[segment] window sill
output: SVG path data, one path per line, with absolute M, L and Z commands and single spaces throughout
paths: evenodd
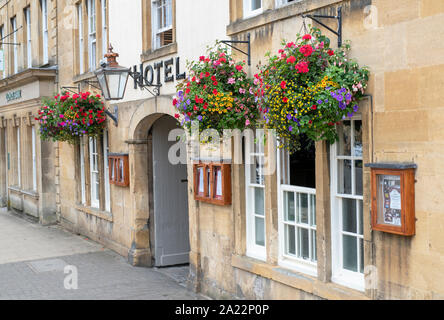
M 90 80 L 96 77 L 93 71 L 89 71 L 78 75 L 73 78 L 73 82 L 76 83 L 80 82 L 84 80 Z
M 157 59 L 166 56 L 176 53 L 177 53 L 177 42 L 175 42 L 171 44 L 154 50 L 150 50 L 145 52 L 141 54 L 141 62 L 145 62 Z
M 9 190 L 22 195 L 26 195 L 31 197 L 32 198 L 37 200 L 39 199 L 39 195 L 37 192 L 29 190 L 23 190 L 19 187 L 15 186 L 9 186 L 8 188 Z
M 262 26 L 271 24 L 281 20 L 287 19 L 291 17 L 298 16 L 304 13 L 342 2 L 342 0 L 308 0 L 306 1 L 300 1 L 282 6 L 279 7 L 273 10 L 267 10 L 258 15 L 251 17 L 245 17 L 244 19 L 240 19 L 227 26 L 227 35 L 231 36 Z
M 232 266 L 238 269 L 243 270 L 280 283 L 325 299 L 338 300 L 369 300 L 369 298 L 363 293 L 329 282 L 328 283 L 320 281 L 313 277 L 306 275 L 278 266 L 265 263 L 261 261 L 238 255 L 232 255 Z
M 77 204 L 76 209 L 82 212 L 90 215 L 95 216 L 101 219 L 111 222 L 113 222 L 113 218 L 112 213 L 104 211 L 94 208 L 80 205 L 78 205 Z

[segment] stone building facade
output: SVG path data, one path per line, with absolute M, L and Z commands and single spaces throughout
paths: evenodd
M 3 63 L 0 82 L 0 112 L 1 122 L 0 197 L 1 204 L 33 218 L 44 224 L 56 223 L 56 193 L 55 184 L 56 174 L 55 163 L 56 147 L 53 143 L 40 141 L 38 132 L 39 128 L 34 119 L 41 104 L 41 99 L 53 95 L 57 90 L 57 21 L 56 16 L 57 6 L 54 0 L 26 0 L 21 1 L 0 1 L 0 32 L 2 40 L 1 49 L 3 53 Z
M 443 253 L 442 238 L 441 169 L 443 140 L 441 122 L 444 42 L 441 34 L 444 6 L 436 0 L 409 0 L 400 5 L 396 0 L 179 0 L 160 1 L 154 0 L 121 1 L 115 0 L 22 0 L 0 3 L 0 25 L 3 37 L 22 25 L 9 42 L 21 42 L 21 46 L 3 45 L 6 63 L 0 85 L 0 199 L 3 204 L 37 218 L 43 223 L 58 221 L 66 228 L 94 239 L 128 258 L 129 263 L 140 266 L 165 266 L 190 263 L 189 286 L 214 298 L 287 299 L 442 299 L 444 294 L 440 273 Z M 267 51 L 277 52 L 283 39 L 291 41 L 302 28 L 305 14 L 335 15 L 340 6 L 343 14 L 342 37 L 352 41 L 352 57 L 370 68 L 371 76 L 366 98 L 361 102 L 359 114 L 339 128 L 340 141 L 334 145 L 319 142 L 294 155 L 276 151 L 274 144 L 253 154 L 240 153 L 255 158 L 274 157 L 278 163 L 276 171 L 269 175 L 257 174 L 257 166 L 233 163 L 231 167 L 232 205 L 219 206 L 194 200 L 193 162 L 188 145 L 187 165 L 169 163 L 168 154 L 178 144 L 173 130 L 179 127 L 172 104 L 177 82 L 186 77 L 186 60 L 195 60 L 217 39 L 251 40 L 251 77 Z M 118 54 L 119 64 L 153 76 L 154 83 L 160 85 L 158 96 L 144 89 L 130 77 L 123 100 L 106 104 L 117 120 L 108 119 L 107 127 L 100 138 L 82 140 L 80 145 L 40 142 L 33 118 L 42 98 L 65 90 L 99 92 L 94 74 L 110 43 Z M 364 164 L 377 162 L 415 163 L 416 236 L 407 237 L 371 230 L 371 202 L 370 171 Z M 110 183 L 110 156 L 128 160 L 129 186 L 121 186 Z M 320 27 L 335 43 L 337 37 Z M 336 21 L 325 21 L 331 28 L 336 29 Z M 307 18 L 306 23 L 320 26 Z
M 302 14 L 336 15 L 338 6 L 342 6 L 343 22 L 343 38 L 351 40 L 353 58 L 370 68 L 371 76 L 366 98 L 360 103 L 360 114 L 342 125 L 339 142 L 331 146 L 318 142 L 311 154 L 278 155 L 278 169 L 274 175 L 264 176 L 261 183 L 251 183 L 249 172 L 255 169 L 244 165 L 233 165 L 233 205 L 223 208 L 202 203 L 196 204 L 191 224 L 191 257 L 193 274 L 202 291 L 211 296 L 261 299 L 442 299 L 444 294 L 439 271 L 442 267 L 442 227 L 441 180 L 443 155 L 440 148 L 442 141 L 441 127 L 443 46 L 440 33 L 444 7 L 439 1 L 415 0 L 405 2 L 369 0 L 276 1 L 272 0 L 253 1 L 231 0 L 230 5 L 230 23 L 227 27 L 227 34 L 234 39 L 243 40 L 250 34 L 253 66 L 263 59 L 267 51 L 278 52 L 282 38 L 291 42 L 303 23 Z M 417 165 L 415 189 L 416 236 L 406 237 L 372 230 L 370 219 L 370 169 L 363 165 L 375 162 L 413 163 Z M 309 175 L 304 183 L 295 185 L 292 181 L 293 174 Z M 303 215 L 299 223 L 285 217 L 287 210 Z M 320 27 L 336 44 L 336 36 L 309 19 L 307 23 Z M 255 225 L 254 216 L 265 220 L 265 226 Z M 336 29 L 336 21 L 323 20 L 331 29 Z M 429 48 L 426 55 L 421 48 Z

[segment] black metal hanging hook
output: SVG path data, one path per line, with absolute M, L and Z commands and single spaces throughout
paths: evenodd
M 338 36 L 338 47 L 342 47 L 342 7 L 339 7 L 337 11 L 337 15 L 336 16 L 318 15 L 302 15 L 302 18 L 309 18 L 313 20 L 333 33 Z M 317 19 L 319 18 L 332 19 L 336 19 L 338 22 L 338 27 L 337 31 L 334 30 Z

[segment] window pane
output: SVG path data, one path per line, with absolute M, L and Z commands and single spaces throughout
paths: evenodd
M 355 161 L 355 181 L 356 195 L 363 195 L 363 161 L 361 160 L 357 160 L 359 161 Z
M 343 231 L 354 233 L 358 232 L 357 231 L 356 208 L 356 204 L 355 200 L 351 199 L 342 199 L 342 216 Z
M 357 240 L 356 238 L 351 236 L 343 235 L 343 268 L 351 271 L 356 272 L 358 271 L 357 260 Z
M 349 121 L 343 121 L 342 125 L 338 125 L 337 129 L 339 137 L 339 140 L 337 145 L 338 147 L 337 149 L 338 155 L 346 156 L 350 156 L 351 154 L 351 122 Z
M 364 244 L 363 239 L 361 239 L 359 240 L 360 244 L 360 272 L 363 273 L 364 273 Z
M 358 157 L 362 157 L 363 150 L 362 149 L 362 122 L 361 120 L 357 120 L 355 121 L 354 122 L 354 156 Z
M 252 11 L 255 10 L 260 9 L 262 6 L 262 0 L 251 0 L 252 5 L 251 9 Z
M 286 253 L 289 254 L 296 255 L 295 240 L 295 227 L 290 225 L 285 225 L 285 229 L 286 247 Z
M 314 195 L 310 195 L 311 207 L 311 226 L 316 226 L 316 196 Z
M 295 214 L 294 197 L 294 193 L 292 192 L 284 192 L 284 217 L 285 221 L 289 221 L 294 222 L 295 220 Z
M 363 233 L 363 201 L 359 200 L 358 202 L 359 216 L 359 222 L 360 220 L 359 226 L 358 233 L 362 235 Z
M 262 175 L 263 171 L 263 162 L 262 157 L 253 156 L 253 162 L 251 166 L 250 165 L 251 179 L 251 183 L 253 184 L 257 184 L 264 185 L 264 176 Z
M 308 195 L 306 194 L 297 193 L 298 199 L 298 222 L 301 223 L 308 224 Z
M 262 188 L 254 188 L 255 196 L 255 209 L 254 213 L 258 215 L 264 216 L 264 189 Z
M 298 257 L 304 259 L 309 259 L 309 233 L 308 229 L 298 228 L 298 238 L 299 242 L 298 249 Z
M 264 219 L 259 217 L 255 217 L 255 241 L 257 245 L 261 246 L 265 246 L 265 232 Z
M 351 185 L 352 184 L 351 177 L 351 161 L 349 160 L 338 160 L 338 193 L 343 194 L 352 194 L 352 190 Z
M 316 231 L 312 230 L 310 231 L 312 238 L 312 261 L 317 261 L 317 257 L 316 244 Z

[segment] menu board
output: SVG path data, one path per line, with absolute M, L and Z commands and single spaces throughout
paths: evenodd
M 382 214 L 383 223 L 386 224 L 396 226 L 401 226 L 401 193 L 400 176 L 392 176 L 384 175 L 380 177 L 380 191 L 382 194 L 383 203 Z

